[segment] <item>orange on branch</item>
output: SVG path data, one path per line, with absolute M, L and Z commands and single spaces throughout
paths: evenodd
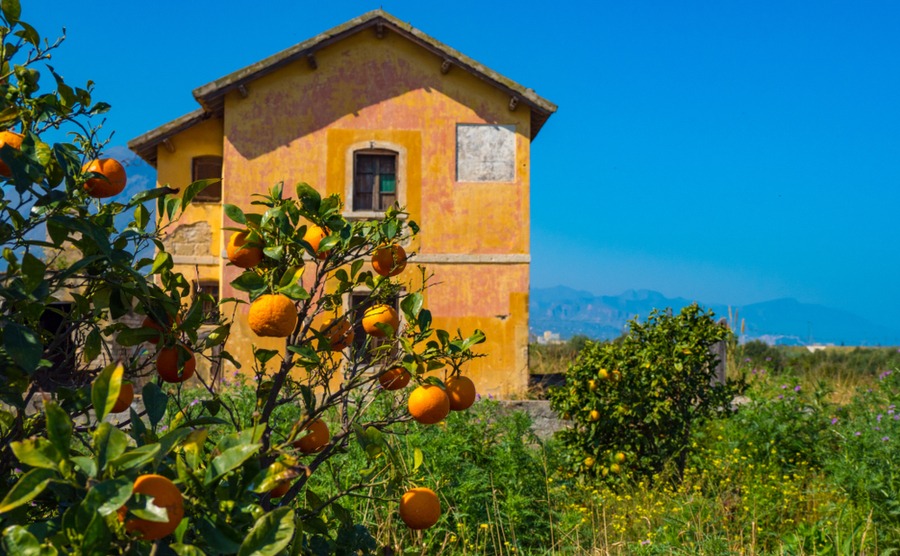
M 467 377 L 463 376 L 454 376 L 446 381 L 446 392 L 450 401 L 450 409 L 454 411 L 459 411 L 467 409 L 474 403 L 476 396 L 476 390 L 473 381 Z
M 81 172 L 86 173 L 90 172 L 100 174 L 100 176 L 88 179 L 84 184 L 84 188 L 89 195 L 96 198 L 107 198 L 117 195 L 123 191 L 125 187 L 127 179 L 124 167 L 115 159 L 104 158 L 106 159 L 96 159 L 84 165 Z
M 397 311 L 391 306 L 384 304 L 380 304 L 367 309 L 364 314 L 362 321 L 362 326 L 366 333 L 374 337 L 383 338 L 387 334 L 375 325 L 379 323 L 389 326 L 395 335 L 399 328 L 400 320 Z
M 332 351 L 340 351 L 351 345 L 355 337 L 355 333 L 351 324 L 346 317 L 337 317 L 326 322 L 321 329 L 328 339 Z
M 114 406 L 110 409 L 111 413 L 120 413 L 127 410 L 131 405 L 134 398 L 134 391 L 133 384 L 128 381 L 123 381 L 121 384 L 119 395 Z
M 285 495 L 290 489 L 291 485 L 291 481 L 280 481 L 269 493 L 270 498 L 273 499 L 279 498 Z
M 179 383 L 188 380 L 194 373 L 196 369 L 196 359 L 194 353 L 188 348 L 181 343 L 172 347 L 161 349 L 157 357 L 157 371 L 160 377 L 165 381 L 171 383 Z M 178 362 L 180 358 L 184 359 L 183 363 Z
M 260 246 L 247 242 L 247 238 L 250 232 L 246 230 L 245 231 L 235 232 L 230 236 L 226 249 L 227 257 L 232 264 L 243 269 L 251 268 L 257 266 L 263 259 L 263 252 Z
M 403 494 L 400 501 L 399 509 L 400 517 L 409 528 L 416 530 L 427 529 L 436 524 L 441 514 L 440 502 L 435 492 L 425 487 L 416 487 Z
M 327 258 L 329 253 L 328 251 L 323 252 L 319 252 L 319 246 L 322 240 L 326 238 L 329 234 L 327 229 L 312 223 L 307 229 L 303 237 L 303 241 L 309 243 L 318 258 L 323 259 Z
M 446 418 L 450 411 L 450 400 L 445 391 L 438 386 L 430 384 L 426 384 L 416 388 L 410 395 L 408 401 L 408 408 L 409 412 L 414 419 L 420 423 L 425 424 L 435 424 Z
M 266 337 L 288 337 L 295 329 L 298 319 L 298 313 L 294 301 L 282 294 L 267 294 L 259 297 L 251 304 L 248 315 L 248 322 L 252 331 L 259 336 Z
M 155 540 L 160 539 L 174 532 L 184 515 L 183 506 L 183 499 L 180 491 L 169 478 L 154 474 L 138 476 L 133 485 L 133 493 L 142 494 L 153 497 L 153 502 L 156 506 L 166 509 L 168 516 L 168 522 L 155 522 L 137 518 L 126 521 L 125 526 L 126 530 L 139 532 L 144 540 Z M 119 513 L 120 519 L 123 518 L 127 509 L 123 506 Z
M 399 390 L 405 387 L 409 384 L 411 377 L 410 373 L 403 366 L 396 366 L 382 373 L 378 378 L 379 382 L 383 389 L 391 391 L 395 390 Z
M 330 432 L 326 423 L 320 419 L 316 419 L 301 429 L 301 437 L 293 443 L 293 446 L 299 449 L 302 453 L 307 454 L 315 453 L 321 451 L 330 441 Z
M 406 266 L 407 262 L 407 256 L 404 249 L 399 245 L 394 244 L 378 248 L 373 252 L 372 259 L 372 265 L 375 272 L 384 277 L 391 277 L 402 273 Z
M 16 150 L 20 149 L 24 136 L 20 134 L 7 130 L 0 132 L 0 148 L 7 145 Z M 8 178 L 12 176 L 11 170 L 7 164 L 0 159 L 0 176 L 6 177 Z

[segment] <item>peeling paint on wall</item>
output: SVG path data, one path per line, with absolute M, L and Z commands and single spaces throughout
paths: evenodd
M 457 181 L 470 182 L 511 182 L 515 180 L 516 138 L 514 125 L 457 124 Z
M 167 234 L 163 241 L 167 251 L 174 256 L 201 256 L 208 255 L 210 251 L 210 245 L 213 236 L 210 224 L 204 221 L 195 222 L 195 223 L 179 225 L 174 231 Z

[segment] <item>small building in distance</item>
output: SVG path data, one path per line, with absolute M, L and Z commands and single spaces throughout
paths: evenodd
M 229 285 L 241 273 L 222 256 L 228 238 L 222 227 L 233 226 L 223 213 L 224 203 L 251 210 L 251 196 L 283 180 L 287 192 L 298 182 L 307 182 L 325 195 L 337 193 L 344 199 L 346 219 L 378 218 L 394 202 L 405 208 L 423 231 L 406 250 L 416 254 L 399 280 L 415 280 L 415 264 L 427 265 L 435 285 L 425 291 L 425 306 L 434 314 L 434 326 L 467 334 L 481 328 L 488 338 L 477 350 L 488 355 L 472 362 L 466 371 L 482 393 L 504 396 L 524 392 L 528 383 L 528 307 L 530 248 L 530 145 L 557 106 L 381 10 L 373 11 L 192 91 L 200 108 L 130 141 L 128 147 L 157 169 L 159 184 L 182 188 L 198 178 L 223 178 L 200 195 L 166 239 L 178 272 L 197 277 L 196 286 L 222 298 L 246 296 Z M 227 350 L 243 363 L 252 360 L 251 344 L 275 348 L 279 343 L 257 337 L 248 329 L 245 304 L 239 308 Z

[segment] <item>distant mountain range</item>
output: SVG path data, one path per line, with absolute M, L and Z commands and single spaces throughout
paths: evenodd
M 803 345 L 813 343 L 868 346 L 881 345 L 900 345 L 900 332 L 872 322 L 848 312 L 814 304 L 801 303 L 794 299 L 786 298 L 741 306 L 731 306 L 732 313 L 737 315 L 737 326 L 744 322 L 743 340 L 759 339 L 771 344 Z M 675 312 L 694 302 L 684 298 L 668 298 L 658 292 L 647 290 L 630 290 L 616 296 L 599 296 L 563 286 L 531 289 L 530 300 L 530 331 L 539 336 L 545 331 L 557 332 L 562 340 L 580 334 L 596 339 L 612 339 L 622 334 L 629 320 L 636 316 L 645 319 L 653 309 L 671 308 Z M 729 306 L 719 304 L 706 304 L 698 300 L 701 307 L 712 310 L 718 317 L 729 318 Z

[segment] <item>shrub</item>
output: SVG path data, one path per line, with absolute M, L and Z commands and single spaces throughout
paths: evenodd
M 713 384 L 718 357 L 709 349 L 717 342 L 725 340 L 730 331 L 716 323 L 711 312 L 704 312 L 695 304 L 683 309 L 678 315 L 657 311 L 652 312 L 645 323 L 632 320 L 628 334 L 616 341 L 609 343 L 588 343 L 568 370 L 565 387 L 550 390 L 551 405 L 557 413 L 574 422 L 574 426 L 560 433 L 560 437 L 567 447 L 572 470 L 608 476 L 612 481 L 620 473 L 629 476 L 650 476 L 661 471 L 668 462 L 675 461 L 679 476 L 683 471 L 692 428 L 717 411 L 727 411 L 738 386 Z

